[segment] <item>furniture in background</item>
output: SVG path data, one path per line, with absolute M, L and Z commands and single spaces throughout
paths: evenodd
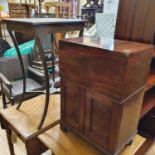
M 6 41 L 0 38 L 0 48 L 1 46 L 0 51 L 0 58 L 4 55 L 5 51 L 6 51 L 11 48 L 10 44 Z
M 7 58 L 4 57 L 0 59 L 0 67 L 1 65 L 0 74 L 0 81 L 2 97 L 3 108 L 7 108 L 7 104 L 6 97 L 13 106 L 16 101 L 17 103 L 20 101 L 23 91 L 23 82 L 21 70 L 19 60 L 18 62 L 17 57 Z M 38 71 L 30 67 L 30 63 L 27 56 L 26 55 L 22 57 L 26 74 L 26 85 L 27 89 L 25 94 L 23 100 L 26 100 L 34 97 L 40 94 L 42 92 L 38 93 L 35 91 L 44 91 L 44 75 Z
M 8 14 L 1 11 L 0 12 L 0 38 L 3 38 L 4 37 L 5 39 L 6 35 L 5 30 L 5 26 L 3 22 L 1 21 L 5 18 L 10 18 L 10 16 Z
M 116 24 L 115 37 L 117 39 L 133 41 L 145 43 L 155 45 L 155 11 L 154 7 L 155 5 L 155 1 L 135 0 L 120 0 L 119 3 L 118 11 L 118 15 Z M 141 115 L 139 120 L 140 124 L 139 129 L 138 129 L 140 134 L 146 137 L 145 141 L 142 145 L 141 149 L 144 150 L 148 149 L 153 142 L 155 131 L 151 130 L 151 126 L 153 125 L 152 129 L 153 128 L 155 128 L 155 125 L 152 117 L 153 116 L 151 111 L 150 113 L 149 111 L 154 109 L 155 105 L 155 94 L 154 96 L 155 88 L 155 71 L 154 73 L 155 67 L 155 51 L 152 56 L 152 62 L 150 67 L 150 71 L 148 76 L 146 85 L 144 98 L 141 111 Z M 145 125 L 150 126 L 150 132 L 149 129 L 145 130 Z M 151 116 L 148 117 L 147 113 L 148 114 L 152 116 Z M 153 131 L 154 133 L 151 132 Z
M 8 3 L 9 7 L 9 11 L 11 19 L 12 18 L 31 18 L 32 16 L 32 9 L 35 10 L 37 9 L 37 5 L 35 4 L 20 3 Z
M 82 7 L 81 12 L 82 15 L 85 15 L 88 21 L 88 27 L 92 27 L 91 26 L 96 23 L 95 22 L 96 18 L 95 20 L 96 13 L 101 13 L 103 12 L 104 0 L 101 0 L 100 4 L 98 0 L 87 0 L 86 4 Z
M 6 36 L 5 31 L 5 27 L 2 21 L 2 19 L 0 19 L 0 38 L 2 38 Z
M 104 1 L 105 0 L 101 0 L 99 4 L 99 0 L 86 0 L 86 5 L 85 3 L 84 7 L 103 7 Z
M 9 44 L 9 43 L 4 40 L 0 38 L 0 48 L 1 46 L 0 51 L 0 60 L 1 62 L 1 57 L 2 57 L 6 50 L 10 49 L 11 47 Z M 1 66 L 0 71 L 1 73 L 2 66 L 0 65 Z M 0 90 L 0 97 L 1 95 L 1 88 Z
M 3 27 L 2 29 L 2 24 L 0 20 L 0 38 L 2 38 L 3 34 L 2 36 L 2 31 Z
M 44 7 L 45 7 L 47 13 L 49 13 L 50 8 L 54 8 L 55 10 L 55 17 L 58 18 L 70 18 L 72 14 L 71 13 L 71 3 L 69 2 L 48 2 L 48 1 L 44 3 Z
M 1 22 L 0 25 L 0 36 L 2 39 L 2 31 Z M 0 4 L 0 19 L 1 17 L 1 13 L 3 9 L 3 8 Z
M 81 12 L 81 14 L 86 16 L 88 20 L 88 23 L 93 24 L 95 24 L 95 17 L 96 13 L 103 13 L 103 8 L 95 8 L 97 7 L 93 8 L 86 8 L 82 7 Z
M 43 0 L 38 0 L 39 4 L 39 11 L 37 12 L 42 13 L 42 3 L 45 1 Z
M 35 4 L 31 3 L 8 3 L 9 9 L 10 18 L 30 18 L 36 13 L 34 12 L 39 12 L 37 11 L 38 9 L 38 8 L 36 4 L 34 3 Z M 33 39 L 32 35 L 24 35 L 18 32 L 19 33 L 15 32 L 15 35 L 17 40 L 19 44 L 21 44 Z
M 139 132 L 142 136 L 146 137 L 152 141 L 153 139 L 154 141 L 155 133 L 155 124 L 154 126 L 155 118 L 155 107 L 154 107 L 147 113 L 146 113 L 144 117 L 142 117 L 139 123 Z M 155 97 L 154 96 L 154 92 L 155 90 L 153 89 L 148 93 L 146 94 L 150 96 L 151 96 L 150 99 L 151 100 L 153 101 L 151 101 L 148 102 L 152 102 L 152 104 L 154 104 L 153 102 L 154 102 L 152 99 L 151 98 Z M 145 97 L 145 101 L 149 100 L 147 98 L 149 97 L 146 97 Z
M 49 13 L 51 8 L 54 9 L 54 13 L 52 13 L 55 19 L 56 18 L 72 18 L 73 13 L 72 15 L 71 10 L 71 2 L 69 1 L 65 2 L 67 1 L 60 1 L 56 2 L 48 1 L 44 3 L 44 6 L 47 13 Z M 58 44 L 59 40 L 63 39 L 65 36 L 65 35 L 61 33 L 56 33 L 58 34 L 55 34 L 54 38 L 54 42 L 57 49 L 58 49 L 59 44 L 58 46 Z
M 65 131 L 68 129 L 77 133 L 96 146 L 106 154 L 119 154 L 124 148 L 128 144 L 132 141 L 137 132 L 137 129 L 145 87 L 146 80 L 149 69 L 153 51 L 153 46 L 145 44 L 103 38 L 87 37 L 80 37 L 82 38 L 69 39 L 60 41 L 60 64 L 61 86 L 61 129 Z M 76 71 L 73 73 L 76 68 Z

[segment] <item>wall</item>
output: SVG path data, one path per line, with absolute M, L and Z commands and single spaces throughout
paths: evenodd
M 81 0 L 81 6 L 83 6 L 86 2 L 86 0 Z
M 8 4 L 7 0 L 0 0 L 0 5 L 4 6 L 3 7 L 3 11 L 8 13 L 9 12 L 8 9 Z
M 106 12 L 117 13 L 119 0 L 105 0 L 104 3 L 104 12 Z

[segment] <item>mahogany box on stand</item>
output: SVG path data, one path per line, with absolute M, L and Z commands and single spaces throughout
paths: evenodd
M 67 128 L 75 132 L 87 140 L 106 154 L 111 154 L 111 155 L 119 153 L 125 146 L 131 142 L 137 131 L 137 127 L 140 116 L 142 103 L 144 94 L 144 90 L 150 66 L 152 56 L 153 48 L 151 45 L 144 44 L 126 41 L 94 37 L 79 37 L 81 38 L 68 39 L 60 42 L 60 64 L 61 88 L 61 129 L 65 130 Z

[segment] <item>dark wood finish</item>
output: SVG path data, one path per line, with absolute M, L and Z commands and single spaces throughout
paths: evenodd
M 146 89 L 145 90 L 147 91 L 151 89 L 151 88 L 155 86 L 155 70 L 151 69 L 153 70 L 150 70 L 150 73 L 149 73 L 146 85 Z
M 10 153 L 11 155 L 15 155 L 14 153 L 14 149 L 12 141 L 11 143 L 12 139 L 11 140 L 12 131 L 8 128 L 6 128 L 6 132 L 8 144 L 9 145 Z M 5 125 L 6 127 L 6 122 Z
M 21 19 L 12 19 L 8 20 L 6 19 L 3 21 L 7 24 L 7 28 L 10 30 L 23 33 L 26 34 L 34 35 L 37 33 L 37 29 L 41 34 L 46 35 L 49 33 L 67 32 L 72 31 L 83 31 L 83 27 L 85 22 L 84 20 L 76 19 L 71 19 L 53 18 L 49 18 L 51 19 L 45 18 L 30 18 L 26 19 L 25 18 Z
M 80 85 L 84 85 L 86 88 L 103 93 L 107 96 L 110 97 L 117 102 L 121 102 L 129 96 L 133 94 L 131 93 L 136 90 L 145 85 L 146 77 L 147 79 L 147 74 L 143 74 L 143 69 L 148 71 L 149 67 L 146 63 L 151 63 L 150 62 L 149 58 L 146 62 L 146 57 L 150 57 L 149 50 L 147 54 L 142 49 L 150 46 L 148 45 L 141 44 L 141 46 L 137 46 L 140 45 L 136 43 L 132 43 L 132 47 L 130 46 L 130 42 L 119 41 L 115 41 L 110 39 L 102 39 L 98 38 L 94 39 L 85 37 L 86 38 L 79 38 L 72 40 L 68 40 L 67 44 L 60 54 L 65 59 L 61 60 L 61 64 L 65 63 L 66 64 L 61 66 L 61 70 L 64 77 L 72 81 L 76 82 L 78 81 Z M 138 63 L 134 53 L 139 53 L 139 58 L 141 58 L 142 64 Z M 128 68 L 126 58 L 129 54 L 133 55 L 132 59 L 127 59 L 131 65 Z M 91 53 L 90 58 L 82 58 L 86 55 L 85 53 L 85 49 Z M 64 67 L 70 68 L 74 71 L 76 67 L 76 71 L 74 74 L 70 74 L 70 70 L 65 70 Z M 68 56 L 64 54 L 65 49 L 68 49 L 69 55 L 72 59 L 69 59 Z M 106 51 L 107 50 L 114 51 L 107 53 L 102 52 L 104 47 Z M 104 72 L 103 68 L 110 68 L 109 71 Z M 142 80 L 136 79 L 135 81 L 135 77 L 139 75 Z M 76 52 L 72 49 L 76 49 L 80 55 L 76 55 Z M 126 86 L 126 81 L 130 81 L 130 85 Z M 132 69 L 133 76 L 128 76 L 130 73 Z M 88 76 L 93 70 L 95 74 Z M 115 62 L 118 65 L 113 68 L 110 66 L 114 66 Z M 96 68 L 96 66 L 104 66 L 101 68 Z M 77 42 L 82 45 L 77 46 L 76 43 Z M 122 90 L 123 83 L 125 88 L 126 89 Z M 74 59 L 80 60 L 78 62 L 74 61 Z M 91 63 L 88 68 L 87 63 Z M 84 70 L 85 74 L 80 73 Z M 97 48 L 99 49 L 97 51 L 93 50 Z M 104 56 L 106 57 L 103 63 Z M 83 63 L 87 64 L 84 67 Z M 92 83 L 89 81 L 95 81 Z M 126 77 L 123 75 L 126 74 Z M 121 81 L 124 80 L 124 83 Z M 136 52 L 139 50 L 140 52 Z
M 3 30 L 2 27 L 2 22 L 0 18 L 0 37 L 2 38 L 3 37 L 2 30 Z
M 15 37 L 19 45 L 20 44 L 21 44 L 29 41 L 35 38 L 33 37 L 35 36 L 29 35 L 23 35 L 25 34 L 15 32 Z
M 60 72 L 62 80 L 61 107 L 61 114 L 62 124 L 66 125 L 69 129 L 74 129 L 96 145 L 104 152 L 107 154 L 115 154 L 121 151 L 124 147 L 127 144 L 131 141 L 136 132 L 139 119 L 144 92 L 145 85 L 152 57 L 153 47 L 149 45 L 132 42 L 109 39 L 84 37 L 79 38 L 69 39 L 60 42 Z
M 141 119 L 144 115 L 145 117 L 145 113 L 146 115 L 154 106 L 155 108 L 155 89 L 153 89 L 145 93 L 145 96 L 143 102 L 143 107 L 141 111 Z
M 148 1 L 142 0 L 120 0 L 119 3 L 118 14 L 116 28 L 115 34 L 115 38 L 120 39 L 146 43 L 155 45 L 155 28 L 154 30 L 155 24 L 155 11 L 154 7 L 155 5 L 155 1 L 153 0 Z M 154 70 L 155 66 L 152 62 L 150 69 L 151 68 L 146 85 L 146 89 L 145 90 L 146 92 L 142 108 L 141 118 L 145 116 L 154 106 L 155 108 L 155 103 L 154 90 L 152 90 L 155 85 L 155 81 Z M 153 51 L 152 60 L 153 61 L 154 61 L 155 54 Z M 153 122 L 150 121 L 150 126 L 152 123 L 155 124 Z M 140 122 L 143 120 L 142 118 Z
M 155 137 L 155 124 L 154 126 L 155 118 L 155 107 L 147 113 L 141 120 L 139 124 L 139 132 L 146 137 L 154 139 Z
M 68 82 L 63 81 L 65 87 L 61 86 L 63 87 L 62 92 L 63 94 L 62 99 L 65 103 L 67 98 L 67 105 L 62 105 L 64 109 L 65 110 L 61 112 L 64 114 L 62 114 L 67 123 L 71 125 L 74 128 L 81 131 L 81 132 L 83 131 L 83 127 L 84 107 L 85 98 L 83 88 L 82 90 L 79 86 L 75 86 L 75 84 L 70 82 L 66 83 Z M 74 102 L 74 106 L 73 104 Z
M 86 96 L 86 108 L 85 128 L 85 134 L 89 139 L 93 141 L 97 144 L 106 149 L 106 151 L 111 152 L 113 152 L 116 142 L 117 135 L 117 131 L 113 129 L 117 128 L 121 117 L 120 112 L 121 112 L 121 108 L 118 106 L 107 97 L 102 94 L 88 92 Z
M 155 5 L 155 1 L 153 0 L 148 1 L 144 0 L 120 0 L 119 4 L 118 13 L 117 23 L 116 25 L 115 38 L 123 40 L 129 40 L 133 41 L 149 43 L 150 44 L 155 43 L 155 28 L 154 30 L 155 24 L 155 11 L 154 7 Z

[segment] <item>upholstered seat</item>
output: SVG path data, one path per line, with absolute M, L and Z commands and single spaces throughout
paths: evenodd
M 12 104 L 20 98 L 22 98 L 21 97 L 23 93 L 23 80 L 20 65 L 18 59 L 15 57 L 11 58 L 7 58 L 0 60 L 0 64 L 2 68 L 0 70 L 0 75 L 1 91 L 3 98 L 3 107 L 6 108 L 7 106 L 6 100 L 5 97 L 7 97 Z M 24 55 L 26 56 L 23 56 L 23 60 L 25 68 L 26 76 L 26 92 L 31 91 L 43 91 L 44 89 L 44 75 L 38 71 L 34 70 L 36 69 L 31 68 L 28 60 L 28 56 Z M 42 93 L 40 92 L 37 93 L 25 93 L 24 98 L 24 100 L 31 98 L 29 97 L 34 97 Z
M 26 81 L 26 92 L 31 91 L 36 91 L 43 90 L 43 86 L 39 83 L 29 78 L 27 78 Z M 13 81 L 12 84 L 12 95 L 16 97 L 20 96 L 21 94 L 22 96 L 23 87 L 22 82 L 23 82 L 22 78 L 21 80 Z

